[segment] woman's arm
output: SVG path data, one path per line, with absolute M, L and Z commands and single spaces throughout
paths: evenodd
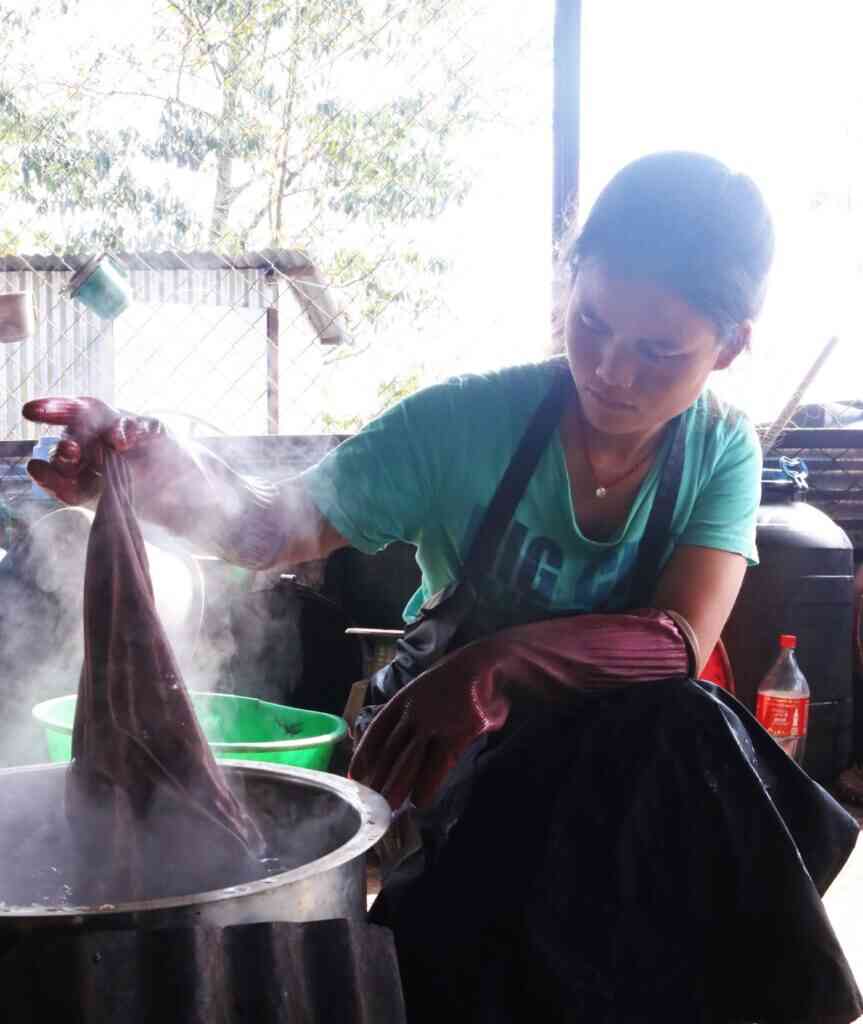
M 652 603 L 653 607 L 673 611 L 683 616 L 696 634 L 701 655 L 698 671 L 702 669 L 720 637 L 740 590 L 746 569 L 746 561 L 741 555 L 717 549 L 690 545 L 680 545 L 673 554 L 660 577 Z
M 145 518 L 236 564 L 258 569 L 319 559 L 349 543 L 318 510 L 301 478 L 278 484 L 241 475 L 203 446 L 175 438 L 154 418 L 121 413 L 97 399 L 56 397 L 33 400 L 23 407 L 23 416 L 31 421 L 65 427 L 63 435 L 49 461 L 30 460 L 27 471 L 40 486 L 66 505 L 94 504 L 101 490 L 103 453 L 107 449 L 123 454 L 133 474 L 136 511 Z
M 304 562 L 325 558 L 335 550 L 349 545 L 349 541 L 339 533 L 321 513 L 309 496 L 301 478 L 284 482 L 279 485 L 279 498 L 284 510 L 282 514 L 291 516 L 295 525 L 286 535 L 285 545 L 276 557 L 276 564 L 296 565 Z
M 511 696 L 519 693 L 551 700 L 565 700 L 568 693 L 698 674 L 716 643 L 740 589 L 747 563 L 741 555 L 708 547 L 683 545 L 674 552 L 659 581 L 651 608 L 616 614 L 595 614 L 554 619 L 506 630 L 452 653 L 397 694 L 374 720 L 360 743 L 350 773 L 380 789 L 396 806 L 411 794 L 419 805 L 432 798 L 442 779 L 469 743 L 480 735 L 501 728 L 509 714 Z
M 350 770 L 351 777 L 365 782 L 383 793 L 397 807 L 411 794 L 419 807 L 431 800 L 443 778 L 471 742 L 483 734 L 500 729 L 508 719 L 512 698 L 521 696 L 552 703 L 570 701 L 575 694 L 675 678 L 684 683 L 691 670 L 690 647 L 677 619 L 651 608 L 629 613 L 584 615 L 548 620 L 506 630 L 463 647 L 450 654 L 397 693 L 378 713 L 359 743 Z
M 283 565 L 295 565 L 325 557 L 348 542 L 321 513 L 309 495 L 301 477 L 278 483 L 240 475 L 202 446 L 168 439 L 159 458 L 153 450 L 149 476 L 161 480 L 161 485 L 141 489 L 138 510 L 142 516 L 188 539 L 205 551 L 216 554 L 227 561 L 253 569 L 264 570 Z

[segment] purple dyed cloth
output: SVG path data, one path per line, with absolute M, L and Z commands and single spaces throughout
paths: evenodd
M 73 896 L 76 902 L 96 903 L 141 898 L 157 889 L 160 894 L 207 889 L 255 877 L 263 845 L 258 829 L 223 778 L 200 727 L 156 609 L 145 546 L 134 512 L 131 473 L 121 457 L 106 451 L 104 461 L 104 486 L 88 542 L 84 602 L 85 653 L 79 686 L 72 746 L 73 760 L 67 779 L 66 812 L 81 853 Z

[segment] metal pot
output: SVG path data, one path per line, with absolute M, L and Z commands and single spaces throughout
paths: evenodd
M 45 892 L 56 892 L 63 869 L 62 847 L 68 836 L 64 810 L 65 765 L 39 765 L 0 770 L 0 934 L 50 928 L 64 932 L 206 925 L 219 926 L 275 921 L 304 922 L 336 918 L 362 919 L 365 913 L 365 853 L 387 830 L 391 813 L 385 800 L 373 791 L 341 777 L 292 767 L 239 761 L 223 768 L 230 784 L 245 801 L 268 842 L 270 855 L 277 857 L 283 869 L 262 879 L 208 892 L 95 907 L 46 902 Z

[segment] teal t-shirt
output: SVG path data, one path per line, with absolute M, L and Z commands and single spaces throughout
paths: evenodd
M 415 393 L 376 419 L 302 475 L 309 493 L 324 517 L 356 548 L 370 554 L 397 540 L 415 545 L 423 583 L 404 611 L 406 621 L 413 619 L 424 600 L 461 576 L 461 566 L 472 537 L 537 406 L 549 389 L 559 359 L 457 378 Z M 598 541 L 585 537 L 578 528 L 560 434 L 555 432 L 542 456 L 499 549 L 492 573 L 480 595 L 483 620 L 496 630 L 564 611 L 619 610 L 628 607 L 629 579 L 658 486 L 668 441 L 642 484 L 623 527 L 610 540 Z M 683 415 L 685 458 L 665 559 L 681 544 L 707 546 L 737 553 L 756 564 L 755 525 L 760 496 L 761 452 L 753 427 L 744 416 L 705 391 Z

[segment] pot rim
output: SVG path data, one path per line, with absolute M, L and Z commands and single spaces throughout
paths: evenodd
M 349 840 L 329 853 L 290 870 L 238 885 L 179 896 L 100 905 L 18 905 L 0 902 L 0 923 L 9 918 L 49 921 L 67 920 L 76 918 L 90 922 L 96 919 L 183 908 L 193 905 L 212 904 L 269 892 L 284 886 L 302 882 L 314 876 L 328 872 L 364 854 L 384 835 L 390 825 L 391 811 L 388 803 L 380 794 L 352 780 L 320 771 L 270 763 L 238 760 L 219 765 L 227 773 L 264 776 L 285 776 L 308 787 L 328 790 L 350 804 L 360 817 L 359 828 Z M 69 763 L 48 763 L 0 769 L 0 779 L 11 774 L 66 772 Z

